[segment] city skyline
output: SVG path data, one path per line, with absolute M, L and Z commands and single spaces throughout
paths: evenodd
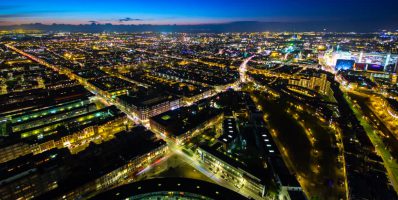
M 341 0 L 335 1 L 315 1 L 311 0 L 299 1 L 286 0 L 282 1 L 263 1 L 259 0 L 239 1 L 227 1 L 223 0 L 215 1 L 198 1 L 190 0 L 182 2 L 176 1 L 160 1 L 156 0 L 146 1 L 130 1 L 118 0 L 110 2 L 104 1 L 59 1 L 55 2 L 49 1 L 5 1 L 0 3 L 0 26 L 7 26 L 39 23 L 49 25 L 54 24 L 67 24 L 71 25 L 90 24 L 137 25 L 145 24 L 158 25 L 187 25 L 222 24 L 243 21 L 248 21 L 282 23 L 290 23 L 296 26 L 302 26 L 309 29 L 323 25 L 326 29 L 330 27 L 349 27 L 360 30 L 366 28 L 374 30 L 387 29 L 398 30 L 398 15 L 394 10 L 398 2 L 390 0 L 379 2 L 369 0 L 361 1 L 356 0 L 346 1 Z
M 0 199 L 118 200 L 127 199 L 255 200 L 398 200 L 398 21 L 398 0 L 184 0 L 114 0 L 4 1 L 0 1 Z

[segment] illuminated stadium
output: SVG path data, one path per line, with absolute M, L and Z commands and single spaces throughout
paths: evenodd
M 183 200 L 194 200 L 198 199 L 207 200 L 231 200 L 229 199 L 238 200 L 243 200 L 248 199 L 243 196 L 233 191 L 218 185 L 200 180 L 183 178 L 156 178 L 132 183 L 125 185 L 123 185 L 108 191 L 97 195 L 91 199 L 107 200 L 114 199 L 144 200 L 148 199 L 167 199 L 172 200 L 176 199 Z
M 336 70 L 342 70 L 350 69 L 362 71 L 374 71 L 396 73 L 398 69 L 398 55 L 394 54 L 378 53 L 351 52 L 337 51 L 333 51 L 335 52 L 330 52 L 325 55 L 325 60 L 326 64 L 330 66 L 334 66 Z

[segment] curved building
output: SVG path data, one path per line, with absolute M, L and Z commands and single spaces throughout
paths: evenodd
M 132 183 L 118 187 L 90 198 L 94 200 L 109 200 L 116 199 L 114 200 L 128 199 L 133 200 L 138 199 L 142 200 L 143 199 L 185 199 L 189 200 L 193 199 L 212 200 L 246 200 L 247 198 L 233 191 L 218 185 L 204 181 L 194 179 L 182 178 L 156 178 Z

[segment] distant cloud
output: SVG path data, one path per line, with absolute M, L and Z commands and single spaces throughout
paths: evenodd
M 92 20 L 87 22 L 97 24 L 100 22 Z
M 33 17 L 42 16 L 47 14 L 51 14 L 67 12 L 68 11 L 58 10 L 37 10 L 33 11 L 18 11 L 12 12 L 8 14 L 0 14 L 0 20 L 3 19 L 8 19 L 26 17 Z M 6 10 L 11 7 L 8 7 L 0 6 L 0 11 L 5 10 Z
M 13 14 L 0 14 L 0 19 L 14 18 L 23 17 L 27 17 L 32 15 L 25 13 L 15 13 Z
M 143 19 L 134 18 L 126 17 L 124 18 L 118 19 L 118 20 L 120 23 L 132 21 L 142 21 Z

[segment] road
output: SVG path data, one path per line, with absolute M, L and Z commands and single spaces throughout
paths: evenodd
M 253 93 L 252 98 L 256 105 L 260 106 L 265 115 L 265 120 L 272 136 L 277 146 L 281 153 L 282 157 L 290 171 L 296 175 L 301 186 L 309 197 L 323 199 L 339 199 L 339 196 L 345 196 L 346 190 L 344 183 L 345 178 L 345 174 L 337 164 L 338 155 L 335 154 L 332 147 L 334 144 L 331 139 L 336 131 L 329 127 L 327 123 L 319 120 L 305 110 L 303 104 L 301 109 L 297 109 L 298 104 L 281 103 L 283 100 L 273 100 L 271 97 L 267 98 L 264 93 Z M 329 181 L 333 184 L 331 187 L 324 182 Z
M 243 187 L 240 189 L 234 186 L 234 185 L 219 177 L 206 168 L 196 157 L 192 157 L 182 151 L 183 147 L 176 144 L 172 141 L 165 137 L 160 134 L 157 134 L 161 137 L 166 141 L 170 150 L 170 154 L 166 155 L 161 161 L 162 162 L 157 162 L 150 165 L 142 171 L 137 174 L 140 175 L 146 172 L 153 167 L 168 159 L 171 155 L 175 154 L 179 155 L 181 159 L 215 182 L 222 186 L 223 186 L 232 190 L 238 192 L 244 196 L 256 199 L 265 199 Z M 71 80 L 76 80 L 92 93 L 102 102 L 107 105 L 115 105 L 123 112 L 132 120 L 137 124 L 145 124 L 137 118 L 134 114 L 129 112 L 126 108 L 119 103 L 113 99 L 111 99 L 104 95 L 101 95 L 93 86 L 89 84 L 81 78 L 75 75 L 67 68 L 59 66 L 52 65 L 32 55 L 26 53 L 16 48 L 11 45 L 6 46 L 20 54 L 25 56 L 36 62 L 68 76 Z M 240 79 L 241 82 L 246 82 L 247 78 L 246 79 L 247 64 L 254 56 L 246 59 L 239 67 Z M 145 126 L 152 131 L 156 133 L 156 131 L 151 129 L 151 127 Z
M 360 121 L 373 145 L 375 146 L 378 155 L 382 158 L 384 165 L 387 170 L 388 175 L 396 192 L 398 192 L 398 163 L 393 157 L 391 153 L 385 145 L 383 141 L 377 132 L 380 128 L 375 128 L 378 124 L 370 118 L 366 116 L 367 113 L 362 110 L 370 111 L 355 103 L 350 99 L 346 97 L 347 102 L 349 103 L 357 118 Z M 388 131 L 388 129 L 383 129 L 384 131 Z M 356 109 L 360 107 L 362 109 Z
M 247 80 L 247 76 L 246 74 L 247 70 L 247 66 L 248 62 L 255 56 L 252 56 L 244 60 L 242 64 L 240 66 L 238 70 L 240 75 L 240 83 L 245 83 Z
M 216 183 L 222 186 L 239 193 L 244 196 L 252 198 L 257 200 L 266 199 L 268 198 L 263 198 L 249 190 L 244 187 L 239 189 L 235 186 L 229 182 L 223 179 L 219 176 L 215 174 L 204 165 L 197 156 L 191 156 L 186 153 L 182 150 L 186 147 L 179 145 L 178 145 L 172 140 L 159 133 L 155 130 L 151 130 L 155 133 L 161 138 L 167 142 L 170 152 L 173 154 L 179 155 L 179 156 L 182 160 L 190 165 L 203 174 Z

